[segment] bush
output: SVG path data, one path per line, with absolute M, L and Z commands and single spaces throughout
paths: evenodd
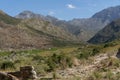
M 0 68 L 4 70 L 10 68 L 16 69 L 15 68 L 15 66 L 13 62 L 9 61 L 3 61 L 5 62 L 1 63 L 1 67 Z
M 65 69 L 67 67 L 71 67 L 72 65 L 72 61 L 71 57 L 67 56 L 67 55 L 60 53 L 62 54 L 54 54 L 50 57 L 49 57 L 47 62 L 49 67 L 50 67 L 50 71 L 53 70 L 55 70 L 57 68 Z
M 100 49 L 98 48 L 94 48 L 92 51 L 91 56 L 93 56 L 97 54 L 97 52 L 98 54 Z
M 90 53 L 88 52 L 86 53 L 80 53 L 78 57 L 80 59 L 87 59 L 90 55 Z
M 111 42 L 109 43 L 104 44 L 104 48 L 109 47 L 111 47 L 117 45 L 116 43 Z
M 36 56 L 33 56 L 33 60 L 40 62 L 40 63 L 45 60 L 44 57 L 38 55 L 34 55 Z

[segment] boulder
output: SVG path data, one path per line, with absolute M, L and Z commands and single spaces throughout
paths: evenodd
M 4 72 L 0 72 L 0 80 L 20 80 L 18 78 L 10 74 L 8 74 Z
M 117 52 L 116 57 L 120 59 L 120 47 Z
M 0 80 L 29 80 L 30 79 L 35 80 L 37 77 L 37 75 L 35 71 L 33 66 L 23 66 L 25 67 L 20 67 L 20 71 L 12 72 L 0 72 Z

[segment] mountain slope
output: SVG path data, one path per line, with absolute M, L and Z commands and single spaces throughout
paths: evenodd
M 120 6 L 116 6 L 114 7 L 110 7 L 103 10 L 93 15 L 92 18 L 98 18 L 102 20 L 102 22 L 108 22 L 108 23 L 117 19 L 120 18 Z
M 120 19 L 119 19 L 115 21 L 114 21 L 109 24 L 95 35 L 95 36 L 88 41 L 90 43 L 103 43 L 115 40 L 116 39 L 120 39 Z
M 65 31 L 64 30 L 64 29 L 57 27 L 53 25 L 49 22 L 42 19 L 35 18 L 33 19 L 22 19 L 22 20 L 14 18 L 6 14 L 0 13 L 0 15 L 5 15 L 1 17 L 0 18 L 0 49 L 4 49 L 8 50 L 13 49 L 32 49 L 45 48 L 54 46 L 60 42 L 67 41 L 74 41 L 74 39 L 75 39 L 73 35 Z M 17 20 L 18 20 L 17 22 L 13 22 Z M 57 41 L 57 43 L 54 42 Z M 11 22 L 8 21 L 10 20 Z
M 55 26 L 50 23 L 50 22 L 42 20 L 43 19 L 25 19 L 27 20 L 23 20 L 23 23 L 30 27 L 42 32 L 48 34 L 62 39 L 65 40 L 71 41 L 75 39 L 75 36 L 74 36 L 68 32 L 67 32 L 63 29 Z
M 0 9 L 0 21 L 2 21 L 8 24 L 13 24 L 14 25 L 19 23 L 20 21 L 20 20 L 15 18 L 8 15 L 2 11 Z
M 95 34 L 107 24 L 104 23 L 100 21 L 102 20 L 95 18 L 90 18 L 86 19 L 74 19 L 68 22 L 70 24 L 75 26 L 69 26 L 69 30 L 71 31 L 72 29 L 72 33 L 76 35 L 78 38 L 79 36 L 79 39 L 86 41 L 90 39 L 90 38 L 94 36 L 94 34 Z
M 47 15 L 49 16 L 45 16 L 38 14 L 34 13 L 30 11 L 24 11 L 22 12 L 15 17 L 17 18 L 24 19 L 28 19 L 33 18 L 42 19 L 46 21 L 48 21 L 54 25 L 63 29 L 67 32 L 68 32 L 76 36 L 79 41 L 86 41 L 93 36 L 96 32 L 96 31 L 100 30 L 98 29 L 97 29 L 99 27 L 100 28 L 101 30 L 101 24 L 103 28 L 104 24 L 101 23 L 100 20 L 94 19 L 74 19 L 70 21 L 60 20 L 54 17 Z M 99 26 L 97 28 L 96 27 L 95 29 L 95 25 L 92 25 L 96 22 L 98 25 L 97 26 Z M 86 24 L 87 21 L 88 24 Z

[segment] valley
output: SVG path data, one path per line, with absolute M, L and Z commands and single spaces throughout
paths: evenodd
M 24 74 L 24 75 L 28 74 L 20 73 L 20 71 L 21 67 L 30 68 L 32 72 L 31 71 L 32 76 L 36 76 L 37 74 L 37 79 L 34 80 L 120 80 L 120 62 L 119 58 L 120 42 L 120 6 L 116 6 L 114 7 L 110 7 L 102 10 L 96 13 L 90 17 L 88 18 L 74 18 L 71 20 L 61 20 L 53 16 L 49 15 L 43 15 L 35 13 L 31 11 L 27 11 L 27 10 L 20 13 L 14 17 L 9 15 L 3 11 L 1 9 L 0 14 L 0 72 L 8 73 L 9 72 L 15 72 L 19 71 L 20 75 Z M 13 77 L 17 77 L 16 76 L 9 74 L 5 75 L 7 74 L 0 73 L 0 78 L 1 80 L 1 76 L 7 76 L 9 79 L 9 75 Z M 21 75 L 20 78 L 15 80 L 24 80 L 26 79 L 21 79 Z M 73 5 L 72 8 L 76 8 Z M 32 79 L 27 79 L 30 80 Z

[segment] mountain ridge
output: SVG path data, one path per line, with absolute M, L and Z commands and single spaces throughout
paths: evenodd
M 91 43 L 95 43 L 94 44 L 100 43 L 104 43 L 112 41 L 118 39 L 120 39 L 120 19 L 113 21 L 109 24 L 106 26 L 101 30 L 93 37 L 87 42 Z
M 92 16 L 89 18 L 83 19 L 77 18 L 79 19 L 73 19 L 68 21 L 62 20 L 60 20 L 55 17 L 49 15 L 45 16 L 44 16 L 40 14 L 39 13 L 39 17 L 38 14 L 34 13 L 33 14 L 37 16 L 38 17 L 37 18 L 41 18 L 52 23 L 54 25 L 58 27 L 62 27 L 62 28 L 70 33 L 71 33 L 77 37 L 79 41 L 85 41 L 85 42 L 87 41 L 95 35 L 98 31 L 102 29 L 108 24 L 112 21 L 117 19 L 120 18 L 120 16 L 118 12 L 120 11 L 120 6 L 117 6 L 113 7 L 107 8 L 96 13 Z M 17 18 L 21 18 L 20 16 L 22 15 L 18 14 L 17 17 Z M 36 18 L 36 17 L 35 17 L 31 15 L 31 18 Z M 22 13 L 24 13 L 23 11 Z M 27 14 L 26 15 L 27 17 Z

